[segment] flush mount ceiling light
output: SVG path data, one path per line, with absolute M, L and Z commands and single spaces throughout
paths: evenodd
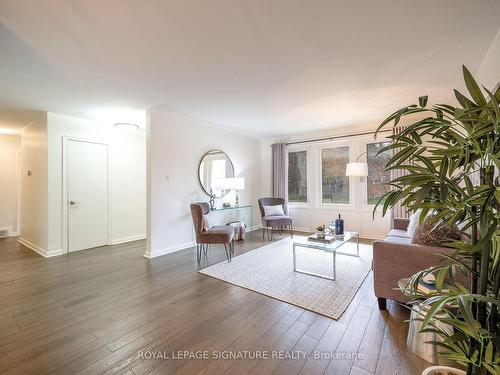
M 115 128 L 122 129 L 130 129 L 137 130 L 139 129 L 139 125 L 132 123 L 128 123 L 122 122 L 120 123 L 115 123 L 114 126 Z

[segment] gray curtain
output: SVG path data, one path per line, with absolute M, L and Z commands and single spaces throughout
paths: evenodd
M 411 213 L 407 211 L 405 207 L 401 206 L 399 201 L 391 210 L 391 227 L 393 223 L 393 218 L 408 218 Z M 408 172 L 405 170 L 400 170 L 394 169 L 396 170 L 391 170 L 391 180 L 407 174 Z M 398 134 L 407 127 L 401 126 L 395 126 L 392 131 L 393 135 Z M 399 151 L 399 148 L 394 150 L 395 153 Z
M 288 201 L 288 156 L 287 147 L 285 143 L 277 143 L 271 145 L 272 151 L 272 189 L 273 197 L 277 197 L 284 198 L 287 203 Z

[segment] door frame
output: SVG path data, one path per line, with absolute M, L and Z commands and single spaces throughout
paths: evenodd
M 110 157 L 109 144 L 103 141 L 66 136 L 62 136 L 62 141 L 62 218 L 62 234 L 63 254 L 69 254 L 69 196 L 68 198 L 69 191 L 68 187 L 69 183 L 68 178 L 69 178 L 68 171 L 68 148 L 69 142 L 77 142 L 97 144 L 106 146 L 107 187 L 107 232 L 106 245 L 111 245 L 111 184 Z

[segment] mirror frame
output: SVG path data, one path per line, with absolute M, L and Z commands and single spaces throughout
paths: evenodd
M 211 149 L 203 154 L 199 161 L 197 171 L 198 179 L 200 186 L 205 193 L 209 196 L 211 196 L 212 195 L 208 192 L 207 192 L 201 180 L 200 173 L 201 164 L 206 156 L 211 153 L 218 152 L 224 154 L 229 161 L 230 164 L 233 171 L 233 177 L 235 176 L 234 167 L 234 165 L 231 159 L 228 154 L 221 150 L 217 149 Z M 230 191 L 231 190 L 226 190 L 226 192 L 219 197 L 216 196 L 216 198 L 221 198 L 227 195 Z

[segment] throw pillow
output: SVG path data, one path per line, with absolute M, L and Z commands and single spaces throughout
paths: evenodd
M 409 223 L 407 229 L 407 234 L 411 239 L 416 229 L 419 225 L 420 216 L 422 211 L 423 210 L 419 209 L 416 211 L 411 216 L 410 214 Z
M 264 206 L 264 216 L 282 216 L 284 215 L 283 206 L 281 205 L 276 205 L 274 206 Z
M 210 227 L 208 223 L 208 220 L 205 214 L 202 219 L 202 231 L 207 231 L 211 228 Z
M 207 231 L 213 226 L 216 224 L 216 216 L 214 216 L 214 213 L 210 212 L 203 216 L 202 226 L 202 230 L 205 231 Z
M 429 246 L 443 246 L 443 243 L 449 240 L 457 240 L 461 238 L 461 232 L 457 226 L 446 226 L 446 225 L 426 220 L 421 225 L 417 227 L 412 238 L 411 243 L 414 244 Z

